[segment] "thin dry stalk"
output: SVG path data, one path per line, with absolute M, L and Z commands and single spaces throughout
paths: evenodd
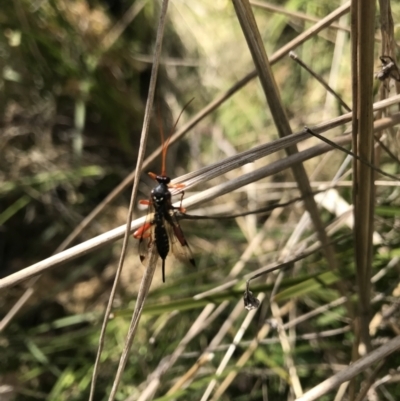
M 294 40 L 285 45 L 273 55 L 277 56 L 276 57 L 287 54 L 296 47 L 300 45 L 310 38 L 317 34 L 323 29 L 329 26 L 331 26 L 332 22 L 336 20 L 350 11 L 351 2 L 349 1 L 344 4 L 322 19 L 317 23 L 313 26 L 308 29 L 301 34 Z M 271 56 L 271 65 L 273 59 Z
M 292 131 L 281 101 L 280 97 L 267 56 L 250 4 L 248 0 L 233 0 L 235 10 L 245 36 L 255 64 L 258 72 L 259 78 L 265 94 L 276 127 L 280 137 L 285 137 L 291 135 Z M 304 204 L 306 209 L 309 213 L 315 229 L 321 242 L 324 246 L 324 252 L 331 270 L 336 270 L 336 258 L 334 250 L 332 246 L 325 247 L 329 242 L 314 199 L 311 195 L 312 190 L 304 167 L 300 162 L 292 171 L 304 199 Z M 285 149 L 288 156 L 296 155 L 298 152 L 297 146 L 292 146 Z
M 237 262 L 231 270 L 228 277 L 236 277 L 244 266 L 246 262 L 260 243 L 268 230 L 268 225 L 270 225 L 270 220 L 267 220 L 262 228 L 253 240 L 248 246 Z M 221 376 L 228 364 L 238 344 L 243 336 L 245 331 L 254 317 L 255 314 L 253 310 L 246 316 L 233 342 L 228 348 L 224 356 L 215 373 L 217 376 Z M 240 312 L 243 312 L 243 304 L 241 299 L 224 324 L 224 329 L 231 326 L 238 316 Z M 217 384 L 217 379 L 211 380 L 203 394 L 201 401 L 207 401 Z M 212 349 L 218 345 L 222 340 L 222 334 L 225 332 L 221 329 L 218 334 L 214 338 L 205 352 L 209 349 Z M 259 294 L 258 299 L 261 303 L 265 296 L 264 294 Z M 231 280 L 225 284 L 226 286 L 231 285 L 238 280 Z M 196 299 L 200 298 L 203 294 L 197 294 Z
M 247 314 L 239 329 L 236 333 L 231 345 L 230 345 L 223 358 L 216 372 L 216 375 L 220 375 L 225 369 L 228 365 L 229 361 L 236 350 L 242 339 L 247 329 L 251 323 L 254 317 L 256 311 Z
M 179 357 L 184 351 L 188 343 L 206 327 L 213 320 L 222 312 L 224 308 L 218 308 L 218 313 L 210 316 L 211 312 L 215 309 L 215 304 L 207 304 L 198 317 L 172 354 L 162 360 L 151 376 L 151 379 L 147 382 L 145 387 L 137 401 L 146 401 L 151 399 L 159 386 L 161 382 L 161 377 L 172 367 Z M 210 355 L 206 355 L 203 360 L 209 359 Z
M 221 342 L 227 331 L 233 324 L 237 319 L 242 312 L 243 314 L 243 305 L 242 301 L 238 302 L 228 318 L 217 334 L 209 345 L 204 353 L 209 349 L 213 349 Z M 220 364 L 217 369 L 216 374 L 218 376 L 222 374 L 231 356 L 237 345 L 234 339 L 232 344 L 229 345 L 228 350 Z M 217 379 L 212 379 L 209 383 L 207 387 L 202 396 L 201 401 L 204 401 L 208 400 L 213 390 L 217 384 Z M 241 327 L 243 329 L 247 328 L 250 323 L 254 317 L 255 311 L 251 311 L 246 317 Z M 241 338 L 245 331 L 241 331 L 240 338 Z M 213 399 L 216 397 L 214 395 Z
M 352 93 L 352 108 L 353 112 L 352 127 L 352 148 L 356 154 L 358 153 L 357 149 L 358 123 L 358 115 L 359 117 L 358 108 L 359 100 L 357 96 L 358 90 L 358 67 L 359 63 L 358 58 L 358 19 L 357 1 L 353 0 L 351 4 L 351 47 L 351 71 Z M 355 384 L 352 380 L 349 391 L 350 399 L 354 399 L 355 389 Z M 357 178 L 358 172 L 358 164 L 355 158 L 353 160 L 353 176 Z M 354 342 L 352 352 L 352 360 L 357 359 L 357 345 Z M 357 198 L 356 187 L 353 180 L 352 196 L 354 201 Z M 355 316 L 354 311 L 349 311 L 351 316 Z M 352 203 L 355 207 L 355 203 Z
M 349 382 L 345 382 L 340 385 L 335 397 L 333 401 L 342 401 L 344 398 L 347 391 L 348 385 L 349 387 Z
M 290 378 L 290 383 L 294 394 L 297 398 L 303 394 L 303 390 L 301 384 L 297 371 L 296 365 L 293 359 L 292 355 L 293 353 L 291 343 L 288 335 L 283 328 L 283 322 L 280 309 L 276 302 L 271 302 L 271 309 L 272 315 L 276 320 L 278 324 L 278 335 L 283 353 L 286 367 Z
M 238 370 L 243 367 L 254 353 L 258 346 L 260 341 L 266 337 L 269 333 L 270 329 L 270 324 L 264 324 L 259 331 L 256 338 L 251 342 L 247 349 L 239 359 L 235 365 Z M 220 399 L 220 398 L 225 392 L 231 384 L 235 378 L 237 374 L 236 372 L 230 372 L 225 379 L 218 388 L 213 397 L 211 401 L 216 401 Z M 203 399 L 200 401 L 204 401 Z
M 370 307 L 370 282 L 372 266 L 372 239 L 373 231 L 375 194 L 374 183 L 374 172 L 370 167 L 358 161 L 354 161 L 357 166 L 357 175 L 354 175 L 354 192 L 356 196 L 353 200 L 354 206 L 354 215 L 355 253 L 357 269 L 357 278 L 359 302 L 360 341 L 363 348 L 359 350 L 362 354 L 371 349 L 369 333 Z M 374 145 L 373 124 L 373 83 L 374 61 L 374 37 L 375 1 L 367 2 L 357 1 L 358 21 L 358 58 L 357 91 L 352 97 L 358 99 L 357 117 L 358 133 L 357 139 L 358 145 L 356 155 L 373 164 Z
M 335 41 L 334 42 L 334 48 L 330 70 L 328 85 L 337 91 L 340 80 L 340 73 L 342 65 L 342 61 L 346 54 L 346 45 L 349 41 L 349 36 L 346 31 L 341 30 L 337 32 Z M 334 102 L 334 98 L 327 93 L 325 97 L 324 108 L 324 112 L 323 116 L 327 118 L 332 112 L 335 108 Z M 349 19 L 346 14 L 339 19 L 338 23 L 347 26 L 350 32 L 349 23 Z
M 156 38 L 154 60 L 151 73 L 148 96 L 146 106 L 136 168 L 136 175 L 132 191 L 120 259 L 106 309 L 100 335 L 98 350 L 94 366 L 89 401 L 93 400 L 99 365 L 105 339 L 106 329 L 117 289 L 125 258 L 130 234 L 130 228 L 138 187 L 140 174 L 145 154 L 149 128 L 156 85 L 160 58 L 168 5 L 168 0 L 164 0 L 162 3 Z M 130 349 L 148 290 L 150 286 L 158 257 L 157 253 L 153 252 L 149 260 L 149 264 L 143 277 L 136 305 L 124 350 L 122 354 L 116 377 L 109 398 L 110 401 L 114 399 L 126 362 L 128 353 Z
M 210 353 L 201 358 L 199 358 L 193 366 L 183 375 L 178 379 L 167 393 L 167 395 L 171 395 L 173 394 L 192 381 L 192 380 L 196 375 L 201 367 L 209 362 L 213 359 L 214 355 L 214 354 Z
M 255 311 L 248 313 L 248 316 L 241 325 L 241 327 L 232 344 L 229 346 L 227 351 L 216 372 L 217 377 L 218 376 L 222 375 L 238 344 L 244 333 L 244 331 L 249 325 L 255 315 Z M 229 386 L 236 376 L 240 369 L 228 374 L 219 387 L 212 399 L 219 399 Z M 240 360 L 236 366 L 241 367 L 240 363 L 244 364 L 256 349 L 255 343 L 254 341 L 249 344 L 248 349 Z M 207 401 L 217 384 L 217 379 L 213 379 L 208 385 L 202 397 L 201 401 Z M 260 293 L 257 297 L 259 302 L 263 301 L 265 297 L 265 293 Z M 266 332 L 262 328 L 258 337 L 260 340 L 262 335 L 267 335 L 268 330 Z M 297 376 L 292 368 L 291 373 L 294 380 Z M 269 221 L 268 219 L 264 226 L 262 231 L 267 230 L 267 225 Z M 272 271 L 277 269 L 283 265 L 273 267 L 269 270 Z M 232 321 L 231 316 L 228 320 L 230 325 Z M 240 301 L 237 306 L 243 307 Z M 296 383 L 300 386 L 299 380 L 297 379 Z M 259 236 L 264 233 L 259 232 Z M 237 270 L 235 266 L 232 270 Z M 292 362 L 291 367 L 295 366 Z M 240 261 L 236 264 L 240 265 Z M 306 256 L 303 255 L 301 258 Z
M 361 358 L 345 369 L 319 384 L 299 398 L 295 401 L 313 401 L 318 399 L 343 383 L 350 380 L 360 373 L 371 367 L 375 363 L 379 362 L 399 349 L 400 349 L 400 336 L 397 336 L 389 341 L 385 344 Z
M 288 10 L 286 8 L 274 5 L 270 3 L 253 0 L 250 0 L 250 4 L 257 7 L 281 14 L 287 16 L 291 18 L 295 18 L 300 20 L 312 22 L 320 22 L 319 18 L 311 15 L 296 11 Z M 339 25 L 335 23 L 331 23 L 330 27 L 348 32 L 350 32 L 350 29 L 348 27 Z
M 367 379 L 362 385 L 362 387 L 360 391 L 355 400 L 356 401 L 363 401 L 367 395 L 367 394 L 369 390 L 376 380 L 378 374 L 383 366 L 385 362 L 385 360 L 381 360 L 378 365 L 374 368 L 373 372 L 369 375 Z
M 373 170 L 389 178 L 391 178 L 398 181 L 398 177 L 392 174 L 388 173 L 366 160 L 355 154 L 351 151 L 337 145 L 321 135 L 320 135 L 309 130 L 310 133 L 321 140 L 330 145 L 334 148 L 339 150 L 354 158 L 368 167 L 369 167 Z
M 352 112 L 349 106 L 345 103 L 340 95 L 326 82 L 320 74 L 318 74 L 312 69 L 302 60 L 299 57 L 295 52 L 291 51 L 289 54 L 290 58 L 291 58 L 295 61 L 303 68 L 312 76 L 330 93 L 337 99 L 344 109 L 348 111 L 348 112 Z
M 148 261 L 144 275 L 142 279 L 137 298 L 129 329 L 121 356 L 117 371 L 110 394 L 108 400 L 113 401 L 115 397 L 125 368 L 136 332 L 147 296 L 150 288 L 159 257 L 158 253 L 151 246 L 150 251 L 151 255 Z M 107 321 L 109 315 L 107 315 Z
M 131 7 L 127 10 L 121 19 L 114 25 L 103 39 L 100 48 L 101 53 L 104 53 L 109 50 L 133 20 L 139 13 L 144 7 L 149 0 L 141 0 L 132 3 Z

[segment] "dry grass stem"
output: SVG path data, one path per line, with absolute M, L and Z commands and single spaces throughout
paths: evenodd
M 270 331 L 270 324 L 264 324 L 258 332 L 256 337 L 250 344 L 246 350 L 239 359 L 235 366 L 238 371 L 243 367 L 253 354 L 256 350 L 258 346 L 260 341 L 268 335 Z M 237 375 L 237 372 L 233 371 L 228 374 L 227 376 L 219 386 L 212 399 L 212 401 L 216 401 L 220 399 L 221 396 L 228 388 Z M 249 312 L 250 315 L 253 312 Z M 206 401 L 202 399 L 201 401 Z
M 247 0 L 233 0 L 234 7 L 245 36 L 257 70 L 260 81 L 262 86 L 277 130 L 281 138 L 291 135 L 292 131 L 281 101 L 268 59 L 265 50 L 250 4 Z M 292 172 L 298 184 L 299 189 L 304 197 L 304 204 L 306 209 L 310 215 L 312 222 L 322 244 L 326 245 L 328 241 L 314 198 L 310 195 L 312 191 L 304 166 L 300 163 L 292 168 Z M 334 249 L 330 246 L 324 247 L 324 251 L 331 270 L 335 270 L 336 266 L 336 259 Z M 297 155 L 298 151 L 296 146 L 290 146 L 285 149 L 288 156 L 292 156 Z
M 386 342 L 387 343 L 371 352 L 356 361 L 351 365 L 319 384 L 299 398 L 295 401 L 313 401 L 319 399 L 322 395 L 326 394 L 343 383 L 350 380 L 360 373 L 366 370 L 374 364 L 379 362 L 385 358 L 392 354 L 400 348 L 400 336 L 398 336 Z
M 354 229 L 356 249 L 355 254 L 356 259 L 359 301 L 360 338 L 362 346 L 361 355 L 367 350 L 371 349 L 368 326 L 370 317 L 370 295 L 371 288 L 370 284 L 372 256 L 372 241 L 374 214 L 375 193 L 374 184 L 374 172 L 369 166 L 354 160 L 357 165 L 354 183 L 354 215 L 355 225 Z M 355 153 L 363 159 L 373 164 L 374 143 L 373 126 L 373 84 L 374 62 L 374 40 L 375 2 L 358 2 L 358 23 L 357 27 L 358 33 L 358 55 L 357 92 L 352 95 L 358 99 L 356 113 L 354 117 L 357 121 L 357 147 Z
M 271 302 L 270 306 L 272 314 L 278 325 L 278 335 L 284 356 L 285 364 L 290 378 L 290 382 L 292 390 L 296 398 L 300 397 L 303 393 L 303 391 L 299 377 L 297 371 L 297 369 L 292 356 L 293 352 L 291 344 L 287 333 L 283 328 L 283 321 L 281 317 L 281 312 L 279 307 L 276 302 Z
M 109 298 L 105 312 L 100 334 L 98 350 L 94 366 L 89 401 L 92 401 L 95 393 L 95 386 L 102 352 L 104 345 L 106 330 L 108 322 L 122 270 L 126 254 L 130 232 L 130 227 L 138 189 L 140 175 L 145 154 L 154 97 L 155 93 L 165 25 L 168 6 L 168 0 L 163 0 L 160 12 L 160 17 L 157 30 L 157 34 L 155 43 L 154 60 L 152 68 L 143 124 L 136 166 L 136 173 L 130 201 L 120 258 Z M 158 254 L 154 251 L 149 260 L 149 264 L 143 277 L 136 307 L 133 315 L 131 324 L 116 376 L 109 397 L 109 401 L 113 401 L 126 364 L 128 354 L 131 347 L 147 294 L 149 289 L 156 265 Z
M 274 5 L 264 1 L 263 2 L 255 0 L 250 0 L 250 4 L 254 6 L 258 7 L 290 17 L 305 21 L 317 23 L 321 20 L 308 14 L 303 13 L 294 11 L 287 10 L 286 8 Z M 333 28 L 345 31 L 350 32 L 349 27 L 339 25 L 332 22 L 329 26 Z
M 188 343 L 203 330 L 210 321 L 209 319 L 215 319 L 216 315 L 210 316 L 215 308 L 215 304 L 208 304 L 203 309 L 184 337 L 180 342 L 172 354 L 165 358 L 163 360 L 156 369 L 146 385 L 145 389 L 141 394 L 137 401 L 146 401 L 151 399 L 161 382 L 161 377 L 172 367 L 179 357 L 184 351 Z M 209 354 L 204 353 L 198 360 L 206 360 L 210 358 Z M 221 313 L 223 309 L 220 307 L 217 313 Z M 194 371 L 197 363 L 192 368 Z
M 102 42 L 100 52 L 104 53 L 109 50 L 118 39 L 127 27 L 144 7 L 149 0 L 139 0 L 139 1 L 132 3 L 131 7 L 126 11 L 124 15 L 110 30 L 104 38 Z
M 243 312 L 243 305 L 241 301 L 236 304 L 236 305 L 223 327 L 219 331 L 212 341 L 207 349 L 212 349 L 221 342 L 227 331 L 233 324 L 237 319 Z M 236 347 L 235 339 L 230 345 L 223 359 L 219 365 L 216 371 L 215 375 L 220 376 L 223 372 Z M 201 401 L 205 401 L 208 400 L 213 390 L 217 384 L 217 379 L 212 379 L 209 383 L 202 396 Z M 243 335 L 245 330 L 248 326 L 254 317 L 255 311 L 250 311 L 245 318 L 243 323 L 241 326 L 240 333 L 237 338 L 241 338 Z M 215 399 L 216 394 L 213 398 Z
M 121 356 L 116 375 L 112 387 L 108 400 L 110 401 L 114 401 L 120 381 L 121 381 L 133 342 L 143 309 L 152 281 L 159 257 L 158 253 L 154 249 L 150 249 L 150 257 L 148 261 L 144 275 L 142 279 L 137 298 L 129 329 Z M 109 314 L 105 317 L 109 320 Z
M 291 51 L 289 54 L 290 58 L 294 60 L 295 61 L 311 75 L 330 93 L 336 98 L 343 107 L 343 108 L 349 112 L 351 112 L 351 110 L 349 106 L 344 102 L 341 96 L 339 96 L 337 92 L 333 89 L 331 87 L 323 78 L 320 74 L 318 74 L 314 71 L 302 60 L 299 57 L 295 52 Z

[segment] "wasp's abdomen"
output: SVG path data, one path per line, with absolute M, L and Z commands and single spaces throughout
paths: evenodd
M 161 259 L 165 260 L 169 252 L 169 241 L 167 232 L 165 228 L 163 218 L 160 216 L 156 216 L 155 223 L 155 227 L 154 231 L 156 247 L 158 252 Z

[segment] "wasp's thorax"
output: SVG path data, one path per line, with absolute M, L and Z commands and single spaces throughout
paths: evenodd
M 159 206 L 162 204 L 167 204 L 166 201 L 171 199 L 171 194 L 168 185 L 170 182 L 170 178 L 166 176 L 158 175 L 157 174 L 156 179 L 159 184 L 151 191 L 151 195 L 153 203 L 157 211 L 157 206 Z

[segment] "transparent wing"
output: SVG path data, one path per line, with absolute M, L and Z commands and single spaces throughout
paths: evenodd
M 195 261 L 190 248 L 185 238 L 182 230 L 176 217 L 176 212 L 172 205 L 170 209 L 164 216 L 163 221 L 169 241 L 170 248 L 170 252 L 172 252 L 176 258 L 186 263 L 188 262 L 194 266 L 195 266 Z M 138 248 L 139 257 L 142 263 L 145 264 L 147 259 L 150 257 L 150 252 L 157 252 L 157 246 L 152 247 L 151 245 L 155 239 L 154 207 L 150 201 L 148 206 L 149 206 L 145 222 L 134 235 L 139 241 Z
M 175 210 L 171 209 L 168 220 L 165 225 L 168 235 L 170 243 L 170 248 L 173 254 L 180 260 L 187 263 L 188 262 L 194 266 L 195 266 L 195 261 L 191 250 L 184 236 L 183 232 L 177 219 L 175 214 Z
M 139 237 L 138 251 L 141 262 L 145 264 L 147 258 L 148 260 L 150 250 L 153 249 L 153 253 L 156 249 L 155 247 L 151 248 L 151 245 L 154 239 L 154 207 L 150 201 L 148 207 L 148 211 L 144 225 L 140 229 L 142 230 Z

